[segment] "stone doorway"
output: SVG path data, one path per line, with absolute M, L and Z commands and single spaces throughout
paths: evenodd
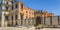
M 41 17 L 37 16 L 36 19 L 36 26 L 40 24 L 41 24 Z

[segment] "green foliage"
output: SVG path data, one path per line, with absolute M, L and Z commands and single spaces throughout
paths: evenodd
M 44 25 L 41 24 L 37 25 L 37 28 L 42 28 L 43 26 Z

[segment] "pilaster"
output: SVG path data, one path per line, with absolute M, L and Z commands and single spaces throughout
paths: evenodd
M 4 12 L 2 10 L 2 18 L 1 23 L 1 27 L 4 27 L 4 20 L 5 22 Z

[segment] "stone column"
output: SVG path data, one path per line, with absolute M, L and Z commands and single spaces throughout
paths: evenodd
M 31 19 L 32 23 L 33 26 L 34 21 L 33 23 L 33 19 Z
M 32 24 L 32 19 L 30 19 L 30 27 Z
M 30 26 L 30 18 L 28 21 L 28 26 Z
M 17 24 L 19 27 L 20 25 L 20 15 L 18 11 L 17 17 L 18 15 L 17 19 L 18 17 Z
M 15 14 L 13 14 L 13 26 L 15 26 L 15 22 L 16 22 L 15 18 Z
M 36 25 L 36 19 L 34 17 L 34 25 Z
M 5 17 L 4 16 L 4 12 L 2 10 L 2 18 L 1 23 L 1 27 L 4 27 L 4 23 Z
M 11 14 L 9 17 L 9 24 L 12 25 Z
M 26 19 L 26 26 L 28 26 L 28 19 Z
M 18 3 L 18 7 L 19 5 L 18 10 L 18 14 L 19 26 L 21 25 L 21 13 L 20 15 L 21 9 L 21 5 L 22 4 Z
M 4 23 L 4 27 L 7 27 L 7 23 L 9 22 L 5 21 Z
M 25 20 L 23 20 L 23 26 L 25 26 Z
M 25 27 L 26 25 L 26 18 L 25 20 Z
M 13 26 L 15 26 L 15 21 L 16 23 L 15 17 L 15 13 L 16 9 L 15 8 L 15 4 L 14 6 L 13 9 L 14 7 L 13 16 Z
M 44 25 L 44 17 L 42 17 L 41 22 L 42 25 Z

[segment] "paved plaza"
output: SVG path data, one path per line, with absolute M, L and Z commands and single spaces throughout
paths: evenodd
M 0 30 L 60 30 L 60 28 L 45 28 L 39 29 L 35 29 L 35 27 L 29 27 L 31 28 L 23 27 L 0 27 Z
M 42 28 L 44 29 L 39 29 L 42 30 L 60 30 L 60 28 Z

